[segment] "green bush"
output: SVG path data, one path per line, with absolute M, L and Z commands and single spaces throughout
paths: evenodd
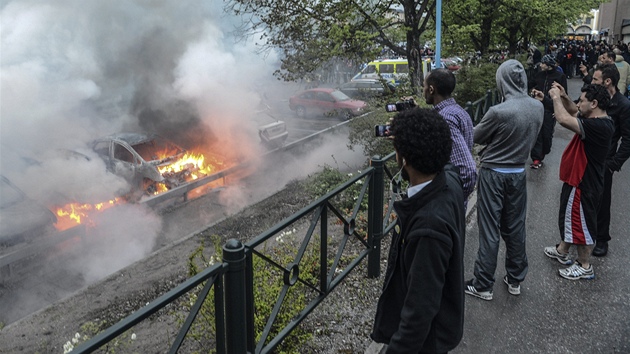
M 482 64 L 470 65 L 465 65 L 456 73 L 457 84 L 453 96 L 459 105 L 465 108 L 467 102 L 473 102 L 483 97 L 485 97 L 487 90 L 496 88 L 496 72 L 500 64 L 488 63 L 480 63 Z
M 261 257 L 254 255 L 253 259 L 254 279 L 254 330 L 258 341 L 284 285 L 283 280 L 284 272 L 273 266 Z M 215 352 L 214 347 L 214 339 L 216 334 L 214 304 L 214 287 L 204 302 L 196 320 L 187 335 L 187 339 L 192 339 L 197 344 L 193 347 L 202 348 L 204 352 Z M 272 339 L 291 321 L 298 315 L 300 310 L 306 307 L 309 301 L 309 295 L 313 293 L 312 289 L 299 282 L 290 287 L 272 327 L 268 339 Z M 280 234 L 275 240 L 275 245 L 265 244 L 261 252 L 278 264 L 284 265 L 292 263 L 298 248 L 288 236 L 293 232 L 289 231 Z M 214 246 L 215 254 L 209 259 L 205 257 L 203 245 L 190 255 L 188 264 L 189 276 L 193 276 L 222 258 L 221 238 L 215 235 L 211 237 Z M 317 246 L 309 245 L 300 263 L 300 279 L 314 286 L 318 285 L 319 277 L 319 255 Z M 275 353 L 294 353 L 299 352 L 301 347 L 312 338 L 312 334 L 298 325 L 291 333 L 276 349 Z M 191 292 L 188 300 L 184 305 L 183 317 L 188 313 L 197 299 L 197 294 L 202 289 L 200 285 L 196 290 Z M 184 317 L 178 321 L 183 324 Z

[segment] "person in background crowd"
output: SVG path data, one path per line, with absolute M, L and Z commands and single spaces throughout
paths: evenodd
M 597 226 L 597 209 L 602 196 L 604 180 L 605 158 L 610 146 L 610 142 L 614 132 L 614 123 L 606 112 L 611 99 L 606 89 L 599 85 L 589 85 L 584 87 L 576 111 L 562 86 L 555 84 L 549 92 L 555 108 L 555 117 L 562 126 L 576 133 L 563 153 L 560 165 L 560 178 L 563 182 L 558 222 L 562 241 L 555 246 L 545 247 L 544 254 L 566 265 L 572 264 L 567 268 L 558 270 L 560 276 L 568 280 L 591 279 L 595 276 L 590 260 L 590 255 L 594 245 Z M 570 245 L 577 245 L 578 259 L 574 265 L 569 254 Z
M 525 279 L 528 269 L 528 262 L 526 252 L 526 221 L 527 199 L 525 164 L 543 122 L 544 109 L 542 103 L 528 96 L 525 70 L 520 62 L 512 59 L 501 64 L 496 73 L 497 88 L 504 98 L 503 102 L 490 108 L 474 129 L 474 142 L 485 146 L 480 155 L 481 163 L 478 179 L 478 193 L 477 211 L 479 234 L 479 247 L 474 267 L 474 277 L 465 283 L 465 293 L 485 300 L 492 300 L 500 240 L 502 237 L 506 245 L 505 269 L 507 273 L 503 279 L 508 288 L 508 292 L 513 295 L 520 295 L 520 283 Z
M 549 55 L 545 55 L 540 63 L 541 71 L 535 75 L 533 81 L 529 83 L 529 88 L 533 96 L 542 102 L 544 107 L 544 114 L 543 125 L 539 133 L 535 143 L 531 151 L 532 164 L 529 166 L 533 169 L 537 169 L 542 166 L 544 158 L 551 150 L 553 135 L 556 121 L 553 117 L 553 104 L 548 94 L 549 89 L 552 87 L 553 82 L 557 82 L 567 89 L 567 80 L 565 76 L 555 70 L 556 63 L 554 58 Z
M 463 259 L 465 232 L 465 214 L 461 182 L 455 167 L 447 163 L 450 157 L 452 142 L 449 125 L 435 110 L 417 107 L 399 112 L 391 122 L 392 137 L 397 161 L 404 179 L 410 182 L 407 197 L 394 203 L 397 220 L 392 237 L 382 293 L 378 301 L 373 329 L 371 337 L 375 342 L 387 344 L 386 353 L 445 353 L 457 347 L 463 335 L 464 314 Z
M 456 102 L 451 96 L 456 86 L 456 79 L 454 74 L 448 69 L 441 68 L 432 71 L 424 81 L 423 95 L 427 104 L 432 104 L 449 125 L 453 142 L 452 151 L 450 157 L 450 162 L 459 168 L 459 173 L 462 180 L 464 193 L 464 202 L 466 208 L 469 195 L 473 192 L 477 178 L 476 164 L 472 155 L 473 139 L 473 123 L 468 113 L 461 107 Z
M 628 84 L 630 84 L 630 64 L 626 62 L 621 54 L 621 50 L 618 48 L 614 48 L 613 52 L 615 56 L 615 60 L 614 62 L 620 74 L 620 78 L 617 87 L 619 91 L 622 95 L 626 96 Z
M 608 243 L 611 239 L 610 228 L 611 213 L 610 215 L 613 173 L 619 171 L 623 165 L 630 157 L 630 101 L 622 95 L 617 89 L 619 77 L 619 72 L 613 64 L 603 65 L 598 67 L 594 74 L 592 83 L 604 86 L 611 97 L 611 103 L 607 110 L 607 112 L 614 122 L 615 130 L 606 160 L 606 165 L 604 177 L 604 191 L 597 217 L 597 242 L 592 255 L 600 257 L 606 256 L 608 249 Z

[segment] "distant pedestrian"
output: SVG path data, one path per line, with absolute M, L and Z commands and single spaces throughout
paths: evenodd
M 573 107 L 567 104 L 566 93 L 561 86 L 556 84 L 549 92 L 555 106 L 555 117 L 562 126 L 576 133 L 565 149 L 560 164 L 560 178 L 563 183 L 560 200 L 559 225 L 562 241 L 555 246 L 545 247 L 544 254 L 565 265 L 572 264 L 569 268 L 559 270 L 560 276 L 569 280 L 591 279 L 595 276 L 590 260 L 590 255 L 593 248 L 597 231 L 597 210 L 603 193 L 605 161 L 614 131 L 614 123 L 606 112 L 611 99 L 605 88 L 599 85 L 592 85 L 582 88 L 582 93 L 577 106 L 579 114 L 567 111 Z M 573 244 L 577 247 L 578 258 L 574 265 L 568 251 Z
M 494 277 L 501 237 L 506 244 L 505 275 L 503 281 L 507 284 L 509 293 L 513 295 L 520 295 L 520 283 L 525 279 L 528 269 L 526 250 L 526 221 L 527 197 L 525 165 L 543 122 L 543 107 L 542 103 L 528 96 L 525 70 L 520 62 L 513 60 L 508 60 L 499 67 L 496 74 L 497 88 L 504 98 L 504 102 L 491 107 L 474 130 L 474 142 L 485 146 L 481 153 L 481 167 L 478 178 L 478 190 L 477 212 L 479 231 L 479 247 L 474 267 L 474 278 L 466 282 L 465 293 L 486 300 L 491 300 L 493 296 Z
M 549 96 L 548 92 L 554 82 L 559 82 L 567 91 L 567 80 L 565 75 L 556 70 L 556 61 L 551 55 L 545 55 L 542 60 L 540 65 L 541 71 L 536 74 L 533 81 L 528 84 L 533 96 L 544 104 L 543 123 L 535 143 L 530 153 L 532 161 L 531 168 L 536 169 L 540 168 L 546 155 L 551 151 L 554 130 L 556 122 L 553 116 L 553 104 Z
M 451 96 L 456 86 L 456 79 L 454 74 L 448 69 L 441 68 L 432 71 L 424 81 L 423 95 L 427 104 L 432 104 L 449 125 L 453 142 L 452 151 L 450 157 L 450 162 L 459 168 L 459 173 L 462 180 L 464 193 L 464 202 L 466 208 L 469 195 L 473 192 L 477 178 L 476 164 L 472 154 L 473 140 L 473 123 L 468 113 L 460 106 L 456 102 Z
M 612 51 L 615 55 L 615 64 L 619 72 L 620 76 L 619 83 L 618 81 L 617 87 L 619 91 L 622 95 L 626 96 L 627 92 L 628 92 L 627 88 L 630 83 L 630 64 L 624 60 L 624 58 L 621 54 L 621 49 L 616 48 Z
M 408 197 L 394 203 L 397 221 L 392 238 L 383 290 L 378 302 L 373 330 L 371 337 L 375 342 L 388 344 L 387 353 L 445 353 L 457 347 L 463 335 L 464 305 L 463 276 L 463 260 L 465 224 L 465 211 L 463 207 L 463 193 L 459 177 L 453 165 L 448 164 L 452 142 L 448 123 L 433 109 L 412 108 L 399 113 L 393 118 L 391 126 L 396 157 L 403 178 L 409 181 Z

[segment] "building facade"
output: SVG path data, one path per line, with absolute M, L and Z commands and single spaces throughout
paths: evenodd
M 601 39 L 606 41 L 609 43 L 616 43 L 619 41 L 626 43 L 630 43 L 630 0 L 610 0 L 600 5 L 599 9 L 598 34 Z

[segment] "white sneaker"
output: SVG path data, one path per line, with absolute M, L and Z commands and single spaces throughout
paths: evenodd
M 505 284 L 508 286 L 508 292 L 513 295 L 516 295 L 514 296 L 520 295 L 520 284 L 518 283 L 514 284 L 510 284 L 508 281 L 508 278 L 506 274 L 503 279 Z

